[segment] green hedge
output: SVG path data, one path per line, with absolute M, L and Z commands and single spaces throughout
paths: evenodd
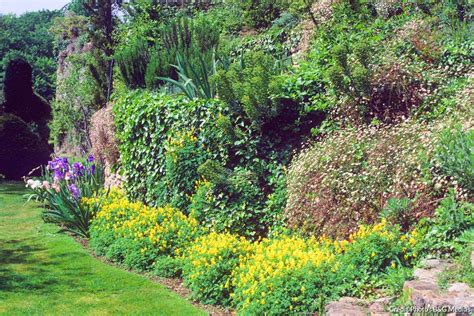
M 220 154 L 213 147 L 216 121 L 224 109 L 220 101 L 210 100 L 200 100 L 190 101 L 184 98 L 167 96 L 167 95 L 138 90 L 116 97 L 114 111 L 117 129 L 117 133 L 120 144 L 121 163 L 127 178 L 126 189 L 131 198 L 140 200 L 152 205 L 159 205 L 163 203 L 170 203 L 181 207 L 185 206 L 186 196 L 178 198 L 174 195 L 183 192 L 174 192 L 177 182 L 194 184 L 199 178 L 196 171 L 200 164 L 207 159 L 217 158 L 221 161 L 223 157 L 212 157 Z M 186 179 L 179 178 L 183 174 L 176 171 L 176 162 L 181 161 L 187 164 L 186 169 Z M 189 136 L 196 143 L 189 149 L 189 140 Z M 188 153 L 182 153 L 187 149 Z M 186 157 L 193 159 L 182 159 Z M 196 159 L 196 155 L 201 156 Z

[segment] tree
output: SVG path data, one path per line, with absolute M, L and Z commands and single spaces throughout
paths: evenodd
M 90 69 L 97 81 L 101 73 L 105 73 L 106 82 L 105 85 L 101 84 L 105 89 L 106 101 L 108 101 L 113 88 L 113 57 L 115 42 L 114 44 L 113 33 L 117 20 L 114 14 L 120 7 L 122 3 L 122 0 L 82 0 L 83 7 L 88 16 L 93 27 L 90 37 L 95 48 L 99 50 L 104 56 L 106 63 L 98 62 L 97 64 L 102 66 L 98 69 Z M 106 69 L 99 69 L 103 67 Z M 100 58 L 100 56 L 95 57 Z

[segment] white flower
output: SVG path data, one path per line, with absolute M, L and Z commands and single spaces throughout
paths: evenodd
M 41 181 L 37 180 L 29 179 L 27 182 L 26 187 L 29 187 L 34 190 L 39 188 L 43 185 Z

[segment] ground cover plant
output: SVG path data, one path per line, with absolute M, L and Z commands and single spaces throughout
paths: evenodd
M 191 214 L 188 218 L 176 209 L 150 208 L 138 202 L 131 203 L 119 192 L 113 192 L 106 201 L 91 226 L 91 247 L 98 253 L 127 267 L 156 273 L 161 276 L 174 276 L 181 275 L 195 298 L 205 303 L 217 304 L 236 308 L 239 312 L 256 314 L 265 313 L 278 314 L 323 311 L 326 303 L 333 299 L 347 295 L 368 298 L 384 293 L 389 294 L 400 293 L 405 280 L 409 278 L 411 269 L 426 255 L 447 255 L 466 246 L 465 239 L 473 223 L 473 203 L 456 203 L 453 196 L 444 199 L 431 220 L 421 222 L 408 232 L 403 232 L 400 226 L 391 224 L 385 217 L 373 225 L 361 225 L 346 239 L 334 239 L 326 237 L 304 237 L 287 231 L 253 242 L 234 234 L 213 232 L 199 226 Z

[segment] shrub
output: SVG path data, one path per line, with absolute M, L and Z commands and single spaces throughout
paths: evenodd
M 157 258 L 153 265 L 153 274 L 154 274 L 160 277 L 169 278 L 181 277 L 183 263 L 181 258 L 177 258 L 169 256 L 162 256 Z
M 51 141 L 57 149 L 61 148 L 69 150 L 74 149 L 81 153 L 88 152 L 91 146 L 88 132 L 90 128 L 90 120 L 93 113 L 104 105 L 105 99 L 100 81 L 95 72 L 98 61 L 89 53 L 82 53 L 69 56 L 64 60 L 68 70 L 67 75 L 58 78 L 57 89 L 57 97 L 52 104 L 53 112 L 53 119 L 49 125 L 51 129 Z
M 195 131 L 192 129 L 188 131 L 178 131 L 175 135 L 171 136 L 165 144 L 165 176 L 163 180 L 166 187 L 167 197 L 164 199 L 168 201 L 174 206 L 184 209 L 188 206 L 190 197 L 194 192 L 194 183 L 199 177 L 197 171 L 198 167 L 203 164 L 208 154 L 205 149 L 205 145 L 200 143 L 195 135 Z
M 88 237 L 90 224 L 95 214 L 101 206 L 104 192 L 102 192 L 104 185 L 104 172 L 102 166 L 97 166 L 94 162 L 94 158 L 90 156 L 84 166 L 81 162 L 70 163 L 67 158 L 56 158 L 48 163 L 48 167 L 44 169 L 42 177 L 38 180 L 29 179 L 26 184 L 31 188 L 33 192 L 30 197 L 42 202 L 45 207 L 42 216 L 45 221 L 61 225 L 63 229 L 81 237 Z M 94 198 L 93 202 L 89 203 L 84 203 L 90 198 Z
M 285 1 L 265 0 L 256 2 L 249 0 L 245 0 L 241 1 L 234 1 L 235 4 L 242 10 L 245 21 L 248 26 L 255 28 L 264 28 L 270 25 L 273 21 L 279 17 L 282 12 L 289 7 L 289 2 Z
M 8 179 L 19 179 L 27 174 L 35 168 L 47 163 L 50 152 L 50 148 L 38 135 L 34 133 L 26 123 L 17 116 L 10 114 L 4 114 L 0 116 L 0 174 L 2 174 Z
M 5 102 L 3 106 L 6 113 L 10 113 L 17 116 L 27 123 L 36 125 L 37 132 L 41 142 L 46 143 L 49 137 L 49 131 L 47 124 L 51 116 L 51 108 L 47 101 L 33 92 L 32 73 L 32 69 L 28 62 L 20 58 L 9 60 L 6 67 L 4 85 L 4 94 Z
M 117 195 L 105 202 L 93 221 L 91 228 L 91 246 L 100 254 L 105 254 L 110 259 L 124 264 L 129 267 L 141 270 L 151 269 L 160 256 L 180 256 L 188 245 L 198 236 L 199 232 L 196 221 L 177 210 L 170 207 L 151 208 L 138 202 L 132 203 L 122 196 Z
M 474 129 L 463 131 L 460 125 L 457 125 L 452 128 L 447 128 L 440 133 L 439 139 L 435 150 L 434 167 L 444 176 L 450 177 L 460 184 L 459 185 L 472 194 L 474 191 Z
M 433 188 L 427 185 L 424 160 L 431 160 L 434 145 L 432 143 L 433 131 L 427 126 L 408 121 L 396 127 L 384 126 L 365 127 L 353 130 L 349 129 L 336 132 L 304 151 L 293 161 L 288 174 L 288 200 L 286 215 L 290 224 L 318 234 L 345 235 L 360 223 L 374 222 L 390 198 L 407 198 L 413 200 L 409 214 L 405 214 L 404 222 L 413 223 L 422 216 L 431 214 L 436 206 L 436 196 L 431 195 Z
M 183 270 L 185 281 L 193 293 L 193 296 L 206 304 L 216 304 L 229 306 L 231 301 L 230 294 L 233 290 L 231 279 L 231 274 L 237 267 L 239 263 L 243 263 L 252 251 L 253 247 L 250 242 L 241 237 L 227 233 L 219 234 L 213 232 L 196 240 L 193 244 L 187 251 L 185 255 L 185 262 Z
M 161 77 L 177 79 L 176 72 L 172 65 L 176 60 L 171 58 L 175 57 L 174 55 L 170 55 L 166 50 L 161 47 L 155 46 L 150 53 L 150 60 L 146 68 L 145 77 L 145 84 L 148 89 L 157 89 L 162 86 L 164 82 Z

